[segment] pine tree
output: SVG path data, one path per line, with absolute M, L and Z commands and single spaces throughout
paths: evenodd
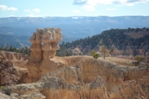
M 104 60 L 105 58 L 105 57 L 108 52 L 108 50 L 106 46 L 104 44 L 101 48 L 100 52 L 103 54 Z

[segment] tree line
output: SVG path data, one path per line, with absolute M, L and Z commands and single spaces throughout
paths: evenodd
M 8 47 L 0 47 L 0 50 L 7 51 L 20 53 L 25 54 L 30 54 L 31 51 L 30 50 L 27 46 L 22 48 L 18 48 L 10 46 L 6 46 Z

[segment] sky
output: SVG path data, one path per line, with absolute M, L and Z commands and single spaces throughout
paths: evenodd
M 149 0 L 0 0 L 0 17 L 37 17 L 56 16 L 64 17 L 73 16 L 149 16 Z

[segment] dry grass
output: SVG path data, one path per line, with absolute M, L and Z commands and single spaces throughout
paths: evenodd
M 58 60 L 68 65 L 68 66 L 75 65 L 82 62 L 82 61 L 86 60 L 90 59 L 89 60 L 93 58 L 92 56 L 69 56 L 67 57 L 56 57 L 52 59 L 54 60 Z M 100 57 L 97 59 L 104 60 L 116 63 L 121 65 L 130 66 L 134 66 L 132 63 L 133 60 L 127 59 L 128 58 L 123 59 L 125 58 L 111 57 L 106 57 L 106 59 L 103 59 L 103 57 Z
M 132 61 L 133 60 L 119 58 L 117 57 L 106 57 L 106 60 L 116 63 L 121 65 L 132 66 L 133 66 Z

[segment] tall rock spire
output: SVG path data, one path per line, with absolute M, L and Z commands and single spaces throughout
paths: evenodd
M 29 57 L 29 62 L 37 62 L 39 63 L 43 61 L 41 60 L 49 60 L 47 59 L 55 57 L 56 53 L 56 49 L 57 50 L 60 48 L 58 44 L 58 42 L 60 42 L 62 38 L 62 36 L 61 29 L 57 28 L 45 28 L 43 29 L 37 29 L 37 30 L 33 35 L 30 40 L 30 41 L 32 44 L 30 48 L 31 52 L 30 59 Z

